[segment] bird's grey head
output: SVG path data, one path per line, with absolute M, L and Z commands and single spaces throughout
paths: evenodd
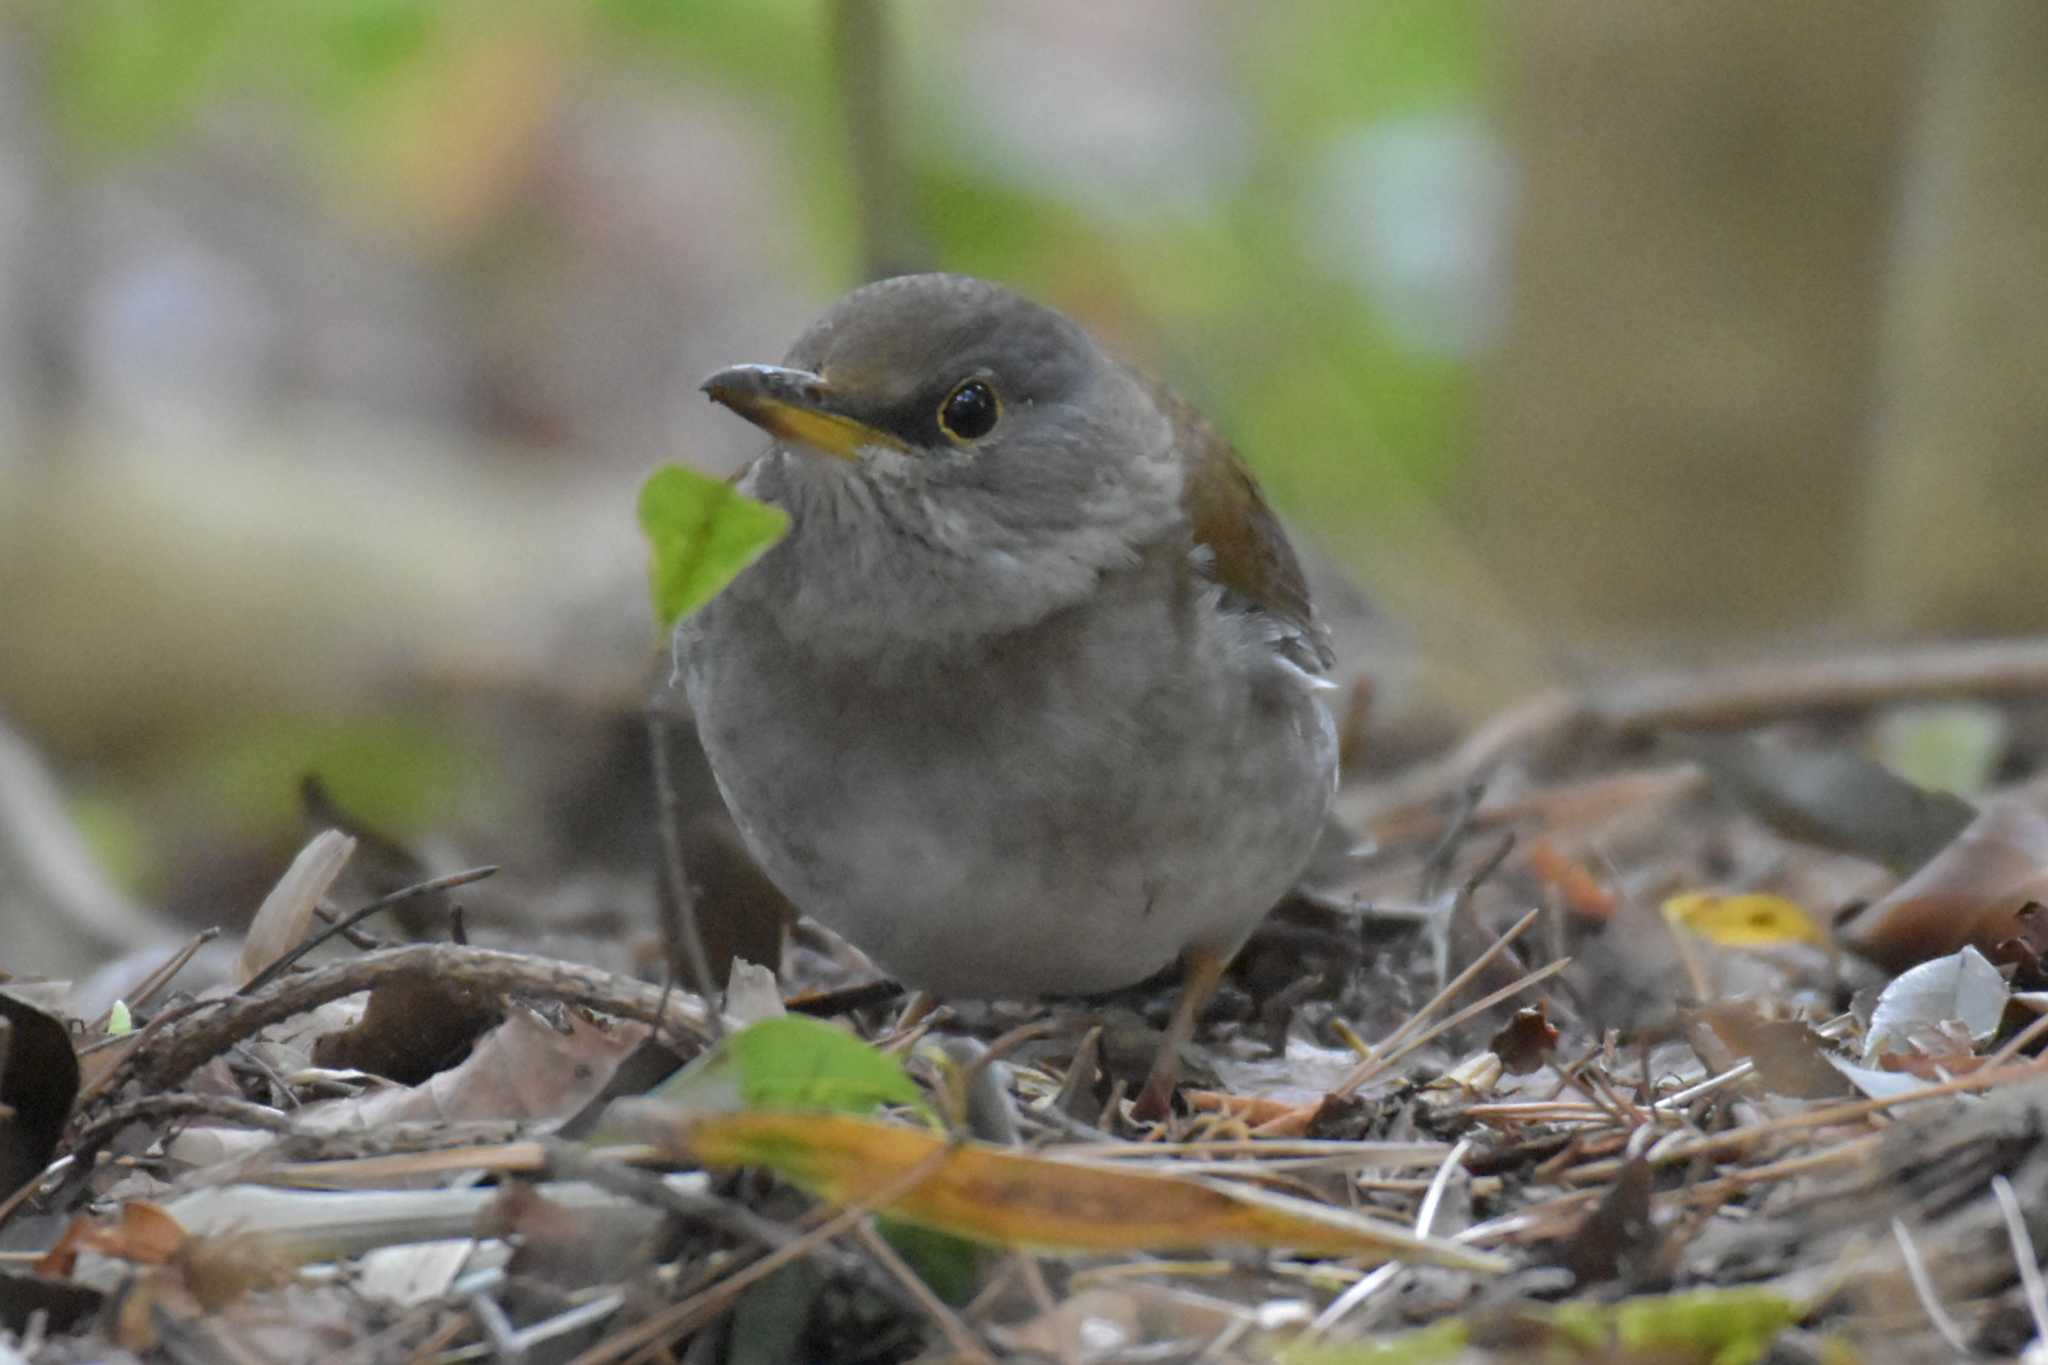
M 744 487 L 792 513 L 793 534 L 736 588 L 784 596 L 784 609 L 847 636 L 877 630 L 943 635 L 1014 630 L 1088 594 L 1103 571 L 1123 566 L 1181 524 L 1182 470 L 1173 453 L 1171 426 L 1142 385 L 1063 315 L 982 280 L 936 273 L 881 281 L 847 294 L 797 340 L 781 366 L 739 366 L 711 376 L 705 391 L 775 436 L 778 445 L 749 471 Z

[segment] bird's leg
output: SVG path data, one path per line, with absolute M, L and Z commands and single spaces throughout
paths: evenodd
M 891 1032 L 906 1032 L 920 1023 L 936 1009 L 938 1002 L 936 997 L 929 992 L 920 989 L 914 990 L 904 1005 Z
M 920 989 L 912 992 L 894 1023 L 875 1040 L 878 1046 L 891 1048 L 914 1036 L 929 1017 L 938 1009 L 938 998 L 926 991 Z
M 1131 1116 L 1144 1123 L 1164 1119 L 1170 1111 L 1171 1099 L 1179 1078 L 1180 1048 L 1192 1038 L 1199 1013 L 1215 994 L 1231 956 L 1212 947 L 1198 946 L 1189 948 L 1182 956 L 1183 978 L 1179 994 L 1163 1040 L 1145 1084 L 1134 1103 Z

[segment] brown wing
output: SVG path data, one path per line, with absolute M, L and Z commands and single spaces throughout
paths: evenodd
M 1182 498 L 1196 545 L 1207 550 L 1207 573 L 1231 595 L 1273 619 L 1283 638 L 1294 637 L 1322 670 L 1333 666 L 1334 655 L 1326 632 L 1315 619 L 1307 585 L 1296 553 L 1238 453 L 1190 405 L 1154 381 L 1146 384 L 1173 424 L 1181 447 L 1196 454 Z

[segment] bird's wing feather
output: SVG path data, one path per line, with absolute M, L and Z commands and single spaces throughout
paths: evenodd
M 1236 450 L 1207 423 L 1194 408 L 1160 384 L 1146 381 L 1159 406 L 1173 424 L 1177 444 L 1194 455 L 1182 497 L 1196 549 L 1195 565 L 1241 606 L 1267 616 L 1275 628 L 1276 643 L 1299 663 L 1321 673 L 1335 664 L 1330 639 L 1314 614 L 1306 580 L 1296 553 Z

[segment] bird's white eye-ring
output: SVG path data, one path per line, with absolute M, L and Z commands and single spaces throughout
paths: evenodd
M 985 379 L 973 378 L 964 381 L 954 387 L 938 407 L 937 421 L 942 431 L 955 442 L 967 442 L 979 439 L 992 430 L 1001 415 L 1002 404 L 993 387 Z

